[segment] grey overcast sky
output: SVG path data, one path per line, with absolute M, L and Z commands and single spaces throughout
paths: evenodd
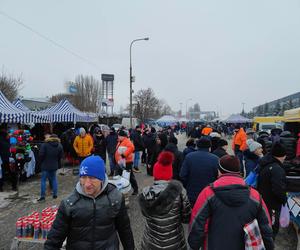
M 300 0 L 211 0 L 207 1 L 197 0 L 179 1 L 173 0 L 127 0 L 111 1 L 93 0 L 88 1 L 70 0 L 53 0 L 49 1 L 31 0 L 22 1 L 8 0 L 0 0 L 0 10 L 83 57 L 96 64 L 97 68 L 60 49 L 4 16 L 0 14 L 0 64 L 7 72 L 17 75 L 22 72 L 25 84 L 20 94 L 26 97 L 43 97 L 65 91 L 64 81 L 73 80 L 77 74 L 93 75 L 99 79 L 102 72 L 115 74 L 115 99 L 116 109 L 129 103 L 129 44 L 134 39 L 149 36 L 151 40 L 135 43 L 133 50 L 133 73 L 136 77 L 135 90 L 152 87 L 158 97 L 162 98 L 175 110 L 179 110 L 181 101 L 185 110 L 186 99 L 192 98 L 189 104 L 198 102 L 203 110 L 214 110 L 227 114 L 241 111 L 243 101 L 246 111 L 259 104 L 300 91 Z

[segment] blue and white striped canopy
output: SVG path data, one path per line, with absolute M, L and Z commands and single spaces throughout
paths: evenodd
M 50 121 L 50 115 L 39 112 L 32 111 L 27 107 L 24 105 L 20 99 L 18 99 L 14 101 L 13 104 L 15 106 L 21 110 L 25 112 L 25 117 L 24 122 L 27 123 L 49 123 Z
M 68 100 L 65 99 L 60 101 L 60 102 L 46 110 L 40 111 L 40 113 L 49 114 L 50 116 L 50 120 L 52 123 L 55 122 L 74 122 L 72 123 L 81 122 L 93 122 L 97 121 L 97 116 L 95 115 L 93 116 L 85 113 L 79 110 L 72 105 Z
M 0 90 L 0 122 L 3 123 L 24 123 L 26 118 L 26 112 L 23 111 L 19 109 L 15 106 L 9 101 L 8 100 Z

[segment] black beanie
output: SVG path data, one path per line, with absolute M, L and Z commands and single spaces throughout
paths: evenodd
M 275 157 L 282 157 L 286 156 L 286 151 L 285 147 L 281 144 L 279 143 L 275 143 L 272 147 L 271 151 L 271 155 Z
M 122 130 L 121 129 L 118 133 L 119 136 L 122 136 L 127 137 L 127 135 L 126 131 Z
M 209 138 L 205 137 L 201 137 L 197 142 L 197 147 L 200 148 L 209 148 L 213 145 L 211 145 L 211 140 Z
M 221 147 L 229 144 L 228 143 L 226 140 L 222 139 L 221 138 L 218 142 L 218 146 Z
M 239 159 L 235 156 L 231 155 L 224 155 L 224 156 L 220 158 L 219 164 L 219 168 L 222 173 L 240 173 L 240 163 Z

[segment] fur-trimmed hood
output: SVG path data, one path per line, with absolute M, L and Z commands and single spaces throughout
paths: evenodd
M 60 143 L 60 139 L 57 137 L 52 136 L 48 138 L 45 140 L 45 142 L 50 144 L 50 145 L 54 147 L 58 147 L 59 143 Z
M 180 182 L 175 180 L 170 181 L 155 181 L 153 186 L 149 186 L 144 188 L 142 193 L 139 196 L 139 203 L 141 207 L 143 213 L 147 215 L 158 214 L 164 214 L 168 212 L 172 209 L 174 201 L 181 193 L 183 188 Z

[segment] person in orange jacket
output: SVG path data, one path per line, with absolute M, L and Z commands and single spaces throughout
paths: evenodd
M 138 186 L 133 171 L 133 161 L 134 151 L 135 149 L 133 144 L 129 139 L 126 132 L 124 130 L 120 130 L 118 134 L 118 143 L 116 149 L 115 155 L 115 159 L 119 168 L 119 175 L 122 175 L 123 168 L 124 169 L 130 172 L 130 180 L 129 180 L 134 191 L 131 195 L 137 195 L 138 193 Z
M 209 136 L 209 135 L 213 130 L 210 125 L 208 125 L 202 129 L 201 134 L 205 136 Z
M 244 130 L 240 125 L 236 125 L 235 127 L 233 140 L 232 141 L 232 149 L 237 157 L 238 157 L 240 161 L 241 173 L 244 174 L 243 150 L 244 152 L 247 148 L 247 144 L 246 142 L 247 140 L 247 136 Z
M 86 132 L 84 128 L 80 128 L 79 131 L 79 135 L 77 136 L 76 137 L 73 144 L 74 150 L 76 151 L 79 161 L 82 162 L 87 156 L 91 155 L 92 150 L 94 145 L 93 146 L 93 141 L 92 137 L 88 134 Z

